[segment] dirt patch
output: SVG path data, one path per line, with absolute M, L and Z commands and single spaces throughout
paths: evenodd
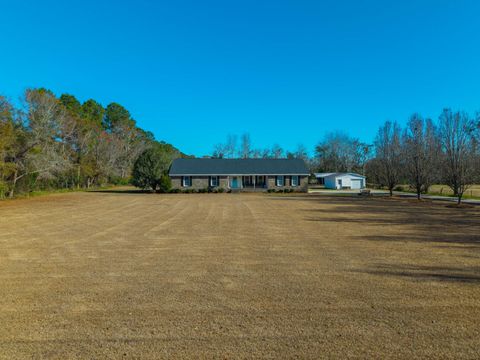
M 257 194 L 173 194 L 169 195 L 103 192 L 66 194 L 8 203 L 0 206 L 0 358 L 262 358 L 480 358 L 480 209 L 476 208 L 455 210 L 440 204 L 372 198 L 304 195 L 276 196 Z

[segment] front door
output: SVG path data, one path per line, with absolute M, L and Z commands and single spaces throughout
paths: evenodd
M 236 188 L 238 187 L 238 181 L 237 177 L 234 177 L 232 178 L 231 187 L 235 189 Z

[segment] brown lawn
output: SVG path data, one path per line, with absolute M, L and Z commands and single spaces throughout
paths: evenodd
M 295 196 L 236 194 L 180 194 L 162 195 L 106 192 L 102 193 L 76 193 L 0 203 L 0 358 L 26 358 L 307 358 L 480 358 L 480 208 L 454 209 L 426 202 L 303 195 Z

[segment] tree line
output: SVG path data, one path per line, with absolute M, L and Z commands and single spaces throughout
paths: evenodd
M 341 131 L 326 134 L 316 147 L 314 152 L 311 156 L 304 145 L 299 144 L 295 151 L 286 151 L 280 146 L 276 144 L 271 148 L 258 149 L 253 147 L 248 133 L 241 135 L 239 141 L 237 135 L 228 135 L 226 142 L 215 145 L 212 154 L 213 158 L 301 158 L 305 161 L 311 172 L 353 172 L 366 175 L 368 182 L 376 187 L 388 189 L 391 195 L 398 185 L 407 184 L 415 191 L 419 200 L 422 194 L 427 193 L 431 185 L 441 183 L 450 187 L 460 203 L 466 190 L 473 184 L 480 182 L 480 113 L 473 117 L 462 111 L 455 112 L 450 109 L 444 109 L 436 121 L 423 117 L 419 114 L 413 114 L 403 128 L 398 122 L 387 121 L 380 127 L 372 143 L 366 143 Z
M 367 181 L 377 187 L 387 188 L 392 196 L 394 188 L 401 184 L 407 184 L 416 192 L 418 199 L 434 184 L 442 183 L 450 187 L 460 203 L 466 190 L 472 185 L 480 181 L 480 115 L 473 117 L 462 111 L 455 112 L 450 109 L 444 109 L 436 122 L 419 114 L 413 114 L 403 128 L 396 122 L 387 121 L 380 127 L 372 144 L 364 143 L 341 132 L 327 134 L 323 140 L 317 145 L 312 167 L 317 171 L 326 172 L 356 172 L 367 176 Z
M 169 189 L 168 168 L 173 158 L 186 156 L 170 144 L 156 141 L 152 133 L 139 128 L 128 110 L 118 103 L 111 103 L 104 107 L 92 98 L 82 103 L 71 94 L 63 94 L 58 97 L 52 92 L 43 88 L 26 90 L 21 100 L 21 105 L 17 107 L 4 96 L 0 96 L 0 198 L 35 190 L 71 188 L 88 188 L 108 183 L 117 184 L 130 182 L 139 187 L 163 191 Z M 409 184 L 419 198 L 435 183 L 443 183 L 449 186 L 460 201 L 467 188 L 480 180 L 480 113 L 473 117 L 464 112 L 445 109 L 436 121 L 414 114 L 403 128 L 396 122 L 387 121 L 379 128 L 373 143 L 365 143 L 340 131 L 328 134 L 316 145 L 314 155 L 310 156 L 305 146 L 300 144 L 294 151 L 286 151 L 278 144 L 262 149 L 253 147 L 248 133 L 241 135 L 239 142 L 236 135 L 229 135 L 225 142 L 214 146 L 212 157 L 221 158 L 299 158 L 304 159 L 312 172 L 356 172 L 366 175 L 369 183 L 386 188 L 392 193 L 398 184 Z
M 13 196 L 18 193 L 23 193 L 35 190 L 73 188 L 89 188 L 109 183 L 117 184 L 129 182 L 134 163 L 141 153 L 155 147 L 172 158 L 184 155 L 171 145 L 156 141 L 152 133 L 139 128 L 128 110 L 118 103 L 111 103 L 104 107 L 95 100 L 90 99 L 82 103 L 71 94 L 63 94 L 59 97 L 49 90 L 42 88 L 26 90 L 21 99 L 21 105 L 17 107 L 4 96 L 0 96 L 0 198 Z
M 293 152 L 284 150 L 279 144 L 275 144 L 270 148 L 254 148 L 252 145 L 250 135 L 249 133 L 245 133 L 240 136 L 240 141 L 238 141 L 238 136 L 236 135 L 229 134 L 225 142 L 223 143 L 217 143 L 214 147 L 211 157 L 214 158 L 238 158 L 242 159 L 253 158 L 271 158 L 275 159 L 286 158 L 301 158 L 307 161 L 309 161 L 308 152 L 305 146 L 300 143 Z
M 472 185 L 480 181 L 480 116 L 473 117 L 462 111 L 454 112 L 450 109 L 444 109 L 436 122 L 425 118 L 418 114 L 412 115 L 403 130 L 397 122 L 386 122 L 379 130 L 375 139 L 375 156 L 368 164 L 368 170 L 371 180 L 380 185 L 387 187 L 391 195 L 396 185 L 403 183 L 409 184 L 415 191 L 419 200 L 422 193 L 426 193 L 431 185 L 442 182 L 450 187 L 460 203 L 465 191 Z

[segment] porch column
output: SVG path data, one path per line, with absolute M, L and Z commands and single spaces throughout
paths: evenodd
M 256 187 L 256 177 L 254 174 L 253 179 L 253 181 L 254 191 Z

